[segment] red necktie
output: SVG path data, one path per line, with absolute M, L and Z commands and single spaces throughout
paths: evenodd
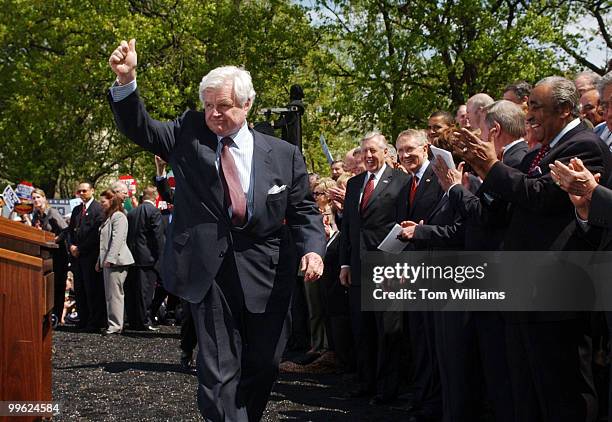
M 418 184 L 419 181 L 417 176 L 415 174 L 412 179 L 412 183 L 410 193 L 409 195 L 410 205 L 412 208 L 414 201 L 415 195 L 417 190 Z
M 529 174 L 531 174 L 540 163 L 544 157 L 548 152 L 550 150 L 550 146 L 549 145 L 545 145 L 540 148 L 540 149 L 536 155 L 529 168 L 528 173 Z
M 361 211 L 363 211 L 367 205 L 370 198 L 374 190 L 374 181 L 375 175 L 371 174 L 365 187 L 364 190 L 362 197 L 360 208 Z
M 82 206 L 83 204 L 82 211 L 82 219 L 86 214 L 86 205 L 83 201 Z
M 232 223 L 237 226 L 243 225 L 246 218 L 246 198 L 240 182 L 237 168 L 233 157 L 229 150 L 229 145 L 233 140 L 229 137 L 224 137 L 221 141 L 223 145 L 220 158 L 220 166 L 226 202 L 232 209 Z

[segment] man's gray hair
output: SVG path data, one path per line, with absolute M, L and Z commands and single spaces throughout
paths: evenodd
M 507 100 L 499 100 L 484 109 L 485 121 L 488 128 L 492 128 L 495 122 L 499 124 L 503 131 L 511 135 L 517 139 L 523 137 L 525 134 L 525 113 L 519 105 Z
M 199 87 L 199 97 L 204 106 L 204 91 L 208 89 L 218 89 L 223 87 L 230 83 L 233 88 L 233 93 L 238 103 L 237 105 L 241 107 L 248 101 L 253 104 L 256 94 L 252 84 L 252 80 L 249 72 L 235 66 L 222 66 L 211 70 L 208 74 L 203 77 Z
M 611 71 L 607 73 L 602 77 L 601 78 L 597 84 L 597 90 L 599 93 L 600 99 L 604 101 L 608 101 L 604 98 L 604 91 L 608 86 L 612 85 L 612 71 Z
M 597 86 L 602 77 L 598 74 L 590 70 L 589 70 L 578 73 L 575 77 L 574 80 L 576 80 L 580 78 L 583 78 L 588 79 L 593 86 Z
M 411 129 L 406 129 L 399 134 L 396 140 L 396 146 L 401 139 L 408 138 L 413 139 L 417 142 L 418 146 L 423 146 L 428 143 L 427 134 L 425 130 Z
M 126 193 L 129 192 L 128 188 L 125 182 L 123 182 L 119 180 L 117 180 L 110 185 L 110 189 L 114 192 L 117 192 L 115 191 L 120 190 L 126 192 Z
M 557 76 L 551 76 L 541 79 L 535 86 L 547 85 L 551 86 L 552 92 L 552 97 L 555 108 L 558 110 L 564 105 L 569 105 L 573 117 L 579 117 L 579 101 L 580 97 L 577 88 L 573 82 L 563 77 Z
M 478 93 L 469 98 L 467 102 L 474 105 L 477 109 L 486 107 L 490 105 L 495 101 L 492 97 L 485 93 Z
M 388 154 L 388 155 L 394 162 L 397 161 L 397 151 L 395 147 L 391 144 L 387 144 Z
M 379 143 L 379 146 L 384 149 L 384 148 L 388 148 L 388 145 L 385 137 L 378 131 L 373 131 L 366 133 L 362 139 L 361 140 L 361 145 L 368 140 L 374 138 L 378 139 Z

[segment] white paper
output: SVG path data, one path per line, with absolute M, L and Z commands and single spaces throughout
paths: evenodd
M 403 251 L 408 242 L 398 239 L 398 235 L 402 232 L 402 228 L 399 224 L 395 224 L 395 225 L 390 231 L 382 242 L 378 245 L 378 249 L 382 251 L 394 254 L 397 254 Z
M 455 169 L 455 166 L 451 152 L 434 146 L 430 144 L 430 149 L 434 157 L 441 157 L 446 164 L 449 169 Z

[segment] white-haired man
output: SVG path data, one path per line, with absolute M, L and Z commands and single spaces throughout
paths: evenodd
M 109 98 L 118 128 L 133 141 L 171 164 L 175 174 L 174 217 L 168 229 L 162 272 L 166 289 L 190 302 L 198 339 L 198 407 L 206 421 L 255 421 L 261 418 L 278 371 L 278 365 L 286 340 L 287 313 L 299 255 L 306 282 L 314 280 L 323 272 L 322 256 L 326 248 L 322 220 L 309 192 L 307 175 L 302 155 L 296 146 L 250 130 L 245 119 L 256 97 L 249 73 L 233 66 L 215 68 L 202 79 L 199 90 L 205 113 L 189 111 L 171 122 L 159 122 L 149 116 L 136 90 L 136 57 L 135 40 L 122 42 L 109 58 L 109 65 L 118 77 Z

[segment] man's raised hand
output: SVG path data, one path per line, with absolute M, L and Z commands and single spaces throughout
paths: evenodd
M 122 40 L 119 46 L 114 50 L 109 59 L 109 65 L 113 71 L 117 76 L 117 80 L 120 85 L 124 85 L 132 81 L 136 78 L 137 54 L 135 49 L 136 41 L 135 39 L 131 39 L 129 43 L 124 40 Z

